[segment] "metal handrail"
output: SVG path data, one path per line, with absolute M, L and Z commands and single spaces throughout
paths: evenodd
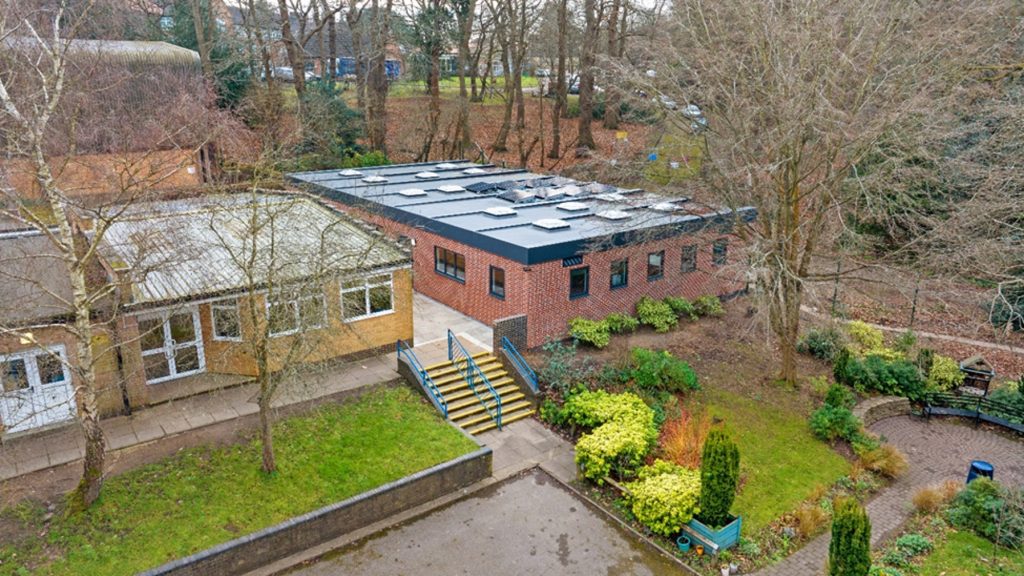
M 502 349 L 506 354 L 520 374 L 524 377 L 534 394 L 538 393 L 538 379 L 536 373 L 528 364 L 508 338 L 503 336 L 501 340 Z
M 448 409 L 447 402 L 437 386 L 431 377 L 421 364 L 410 346 L 402 340 L 396 340 L 396 353 L 399 358 L 404 356 L 418 376 L 419 382 L 437 409 L 442 413 L 443 417 L 447 419 L 448 415 Z
M 940 392 L 932 392 L 925 395 L 925 403 L 930 407 L 935 406 L 946 407 L 967 412 L 974 412 L 973 417 L 977 422 L 982 416 L 1004 420 L 1015 430 L 1024 429 L 1024 412 L 1010 404 L 994 400 L 982 396 L 964 395 Z M 1018 422 L 1006 420 L 1011 417 Z
M 451 330 L 447 330 L 448 343 L 448 358 L 465 379 L 470 389 L 482 404 L 485 410 L 494 420 L 499 431 L 502 427 L 502 404 L 500 395 L 496 392 L 489 380 Z M 495 408 L 492 410 L 476 388 L 478 382 L 483 384 L 495 401 Z

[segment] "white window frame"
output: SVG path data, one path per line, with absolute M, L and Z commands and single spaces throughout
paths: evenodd
M 42 348 L 36 348 L 14 353 L 0 355 L 0 364 L 13 360 L 22 360 L 24 363 L 29 386 L 34 392 L 37 387 L 48 386 L 68 385 L 71 381 L 71 375 L 68 365 L 66 351 L 64 345 L 55 345 Z M 60 382 L 43 383 L 40 378 L 36 357 L 55 355 L 59 357 L 62 366 L 63 378 Z M 2 384 L 0 384 L 0 393 L 6 393 L 2 389 Z M 20 390 L 14 390 L 9 393 L 17 392 Z
M 3 422 L 7 433 L 17 432 L 66 421 L 73 418 L 76 408 L 72 383 L 72 374 L 69 366 L 65 347 L 61 345 L 53 345 L 40 348 L 34 348 L 18 352 L 0 355 L 0 363 L 16 360 L 21 360 L 24 364 L 28 388 L 6 391 L 0 386 L 0 420 L 15 417 L 22 417 L 17 422 Z M 56 355 L 59 359 L 63 378 L 59 382 L 43 383 L 40 376 L 37 358 Z M 58 404 L 49 406 L 45 395 L 51 393 L 58 387 L 66 389 L 67 393 L 66 408 Z M 50 412 L 53 410 L 62 410 L 63 414 Z M 28 406 L 29 413 L 20 412 Z
M 213 301 L 210 304 L 210 310 L 212 339 L 216 341 L 239 342 L 243 341 L 241 333 L 241 315 L 239 307 L 239 301 L 237 297 Z M 215 312 L 217 308 L 224 309 L 233 309 L 237 317 L 239 334 L 237 337 L 233 336 L 222 336 L 218 334 L 217 323 L 217 316 Z
M 349 280 L 350 282 L 354 280 L 362 280 L 363 284 L 358 287 L 345 288 L 345 281 L 342 282 L 340 292 L 342 321 L 346 323 L 393 314 L 395 311 L 395 303 L 393 285 L 393 273 L 386 273 L 387 281 L 371 283 L 369 279 L 386 275 L 384 274 L 375 274 L 358 279 Z M 379 312 L 370 313 L 370 290 L 373 288 L 387 286 L 389 291 L 391 306 L 388 310 L 384 310 Z M 356 292 L 363 292 L 364 296 L 364 309 L 365 313 L 361 315 L 350 317 L 345 317 L 345 294 Z
M 270 314 L 271 305 L 294 303 L 295 328 L 279 332 L 271 332 L 268 324 L 268 333 L 270 337 L 281 337 L 291 335 L 310 330 L 323 329 L 327 324 L 327 304 L 324 292 L 321 290 L 315 293 L 302 293 L 297 291 L 290 293 L 279 294 L 273 299 L 269 293 L 265 298 L 265 308 L 266 320 L 269 324 L 271 319 Z M 321 302 L 322 314 L 317 325 L 304 325 L 302 319 L 302 302 L 319 298 Z
M 161 350 L 166 357 L 169 350 L 173 356 L 174 350 L 192 345 L 196 348 L 198 363 L 198 368 L 178 373 L 176 360 L 174 364 L 174 370 L 166 376 L 145 380 L 146 384 L 157 384 L 188 376 L 205 372 L 206 368 L 205 359 L 205 345 L 198 306 L 191 306 L 184 308 L 165 308 L 138 315 L 137 320 L 139 321 L 156 318 L 161 319 L 160 329 L 164 337 L 165 347 L 158 349 L 142 350 L 143 359 L 147 356 L 155 355 Z M 196 340 L 184 343 L 177 343 L 172 340 L 169 322 L 170 316 L 187 313 L 191 315 Z

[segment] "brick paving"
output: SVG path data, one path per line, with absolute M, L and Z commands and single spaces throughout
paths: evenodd
M 995 479 L 1013 485 L 1024 484 L 1024 442 L 982 429 L 976 429 L 964 420 L 934 418 L 930 421 L 910 416 L 899 416 L 878 421 L 869 428 L 900 449 L 907 455 L 909 468 L 907 473 L 869 502 L 866 507 L 872 524 L 871 544 L 875 547 L 894 534 L 909 517 L 912 511 L 911 497 L 918 488 L 950 480 L 965 480 L 970 461 L 976 459 L 988 461 L 995 466 Z M 825 574 L 830 535 L 826 533 L 810 542 L 795 553 L 776 565 L 757 572 L 757 576 L 819 576 Z

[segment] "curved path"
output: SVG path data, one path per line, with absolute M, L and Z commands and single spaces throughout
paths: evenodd
M 912 514 L 911 497 L 918 488 L 939 483 L 949 479 L 965 480 L 970 460 L 986 460 L 994 465 L 996 479 L 1010 485 L 1024 485 L 1024 442 L 981 429 L 975 429 L 968 421 L 952 418 L 934 418 L 930 421 L 910 416 L 898 416 L 878 421 L 869 428 L 900 449 L 907 455 L 909 468 L 906 474 L 871 500 L 866 506 L 872 525 L 872 547 L 876 546 L 895 532 Z M 820 576 L 826 573 L 824 568 L 828 553 L 830 534 L 824 533 L 778 564 L 757 572 L 757 576 Z

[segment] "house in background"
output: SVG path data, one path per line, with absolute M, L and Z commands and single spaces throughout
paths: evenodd
M 358 358 L 393 349 L 396 339 L 412 340 L 412 281 L 410 255 L 386 236 L 305 196 L 270 194 L 213 195 L 132 205 L 109 229 L 101 245 L 102 270 L 92 276 L 117 288 L 96 316 L 96 350 L 100 412 L 106 416 L 250 380 L 257 370 L 252 343 L 263 334 L 268 335 L 271 371 L 291 367 Z M 0 258 L 10 262 L 0 279 L 14 311 L 3 310 L 3 336 L 0 340 L 0 422 L 10 434 L 69 421 L 73 416 L 74 346 L 64 323 L 71 315 L 66 275 L 44 235 L 13 231 L 0 234 Z
M 566 335 L 568 320 L 578 316 L 597 319 L 614 312 L 632 312 L 640 297 L 680 296 L 690 298 L 709 294 L 727 298 L 745 288 L 743 273 L 729 263 L 736 262 L 733 227 L 756 217 L 754 208 L 728 209 L 711 207 L 685 198 L 673 198 L 597 183 L 462 162 L 446 162 L 389 166 L 355 171 L 323 171 L 289 174 L 289 180 L 381 226 L 393 234 L 413 239 L 414 289 L 487 324 L 513 316 L 526 317 L 521 341 L 531 348 Z

